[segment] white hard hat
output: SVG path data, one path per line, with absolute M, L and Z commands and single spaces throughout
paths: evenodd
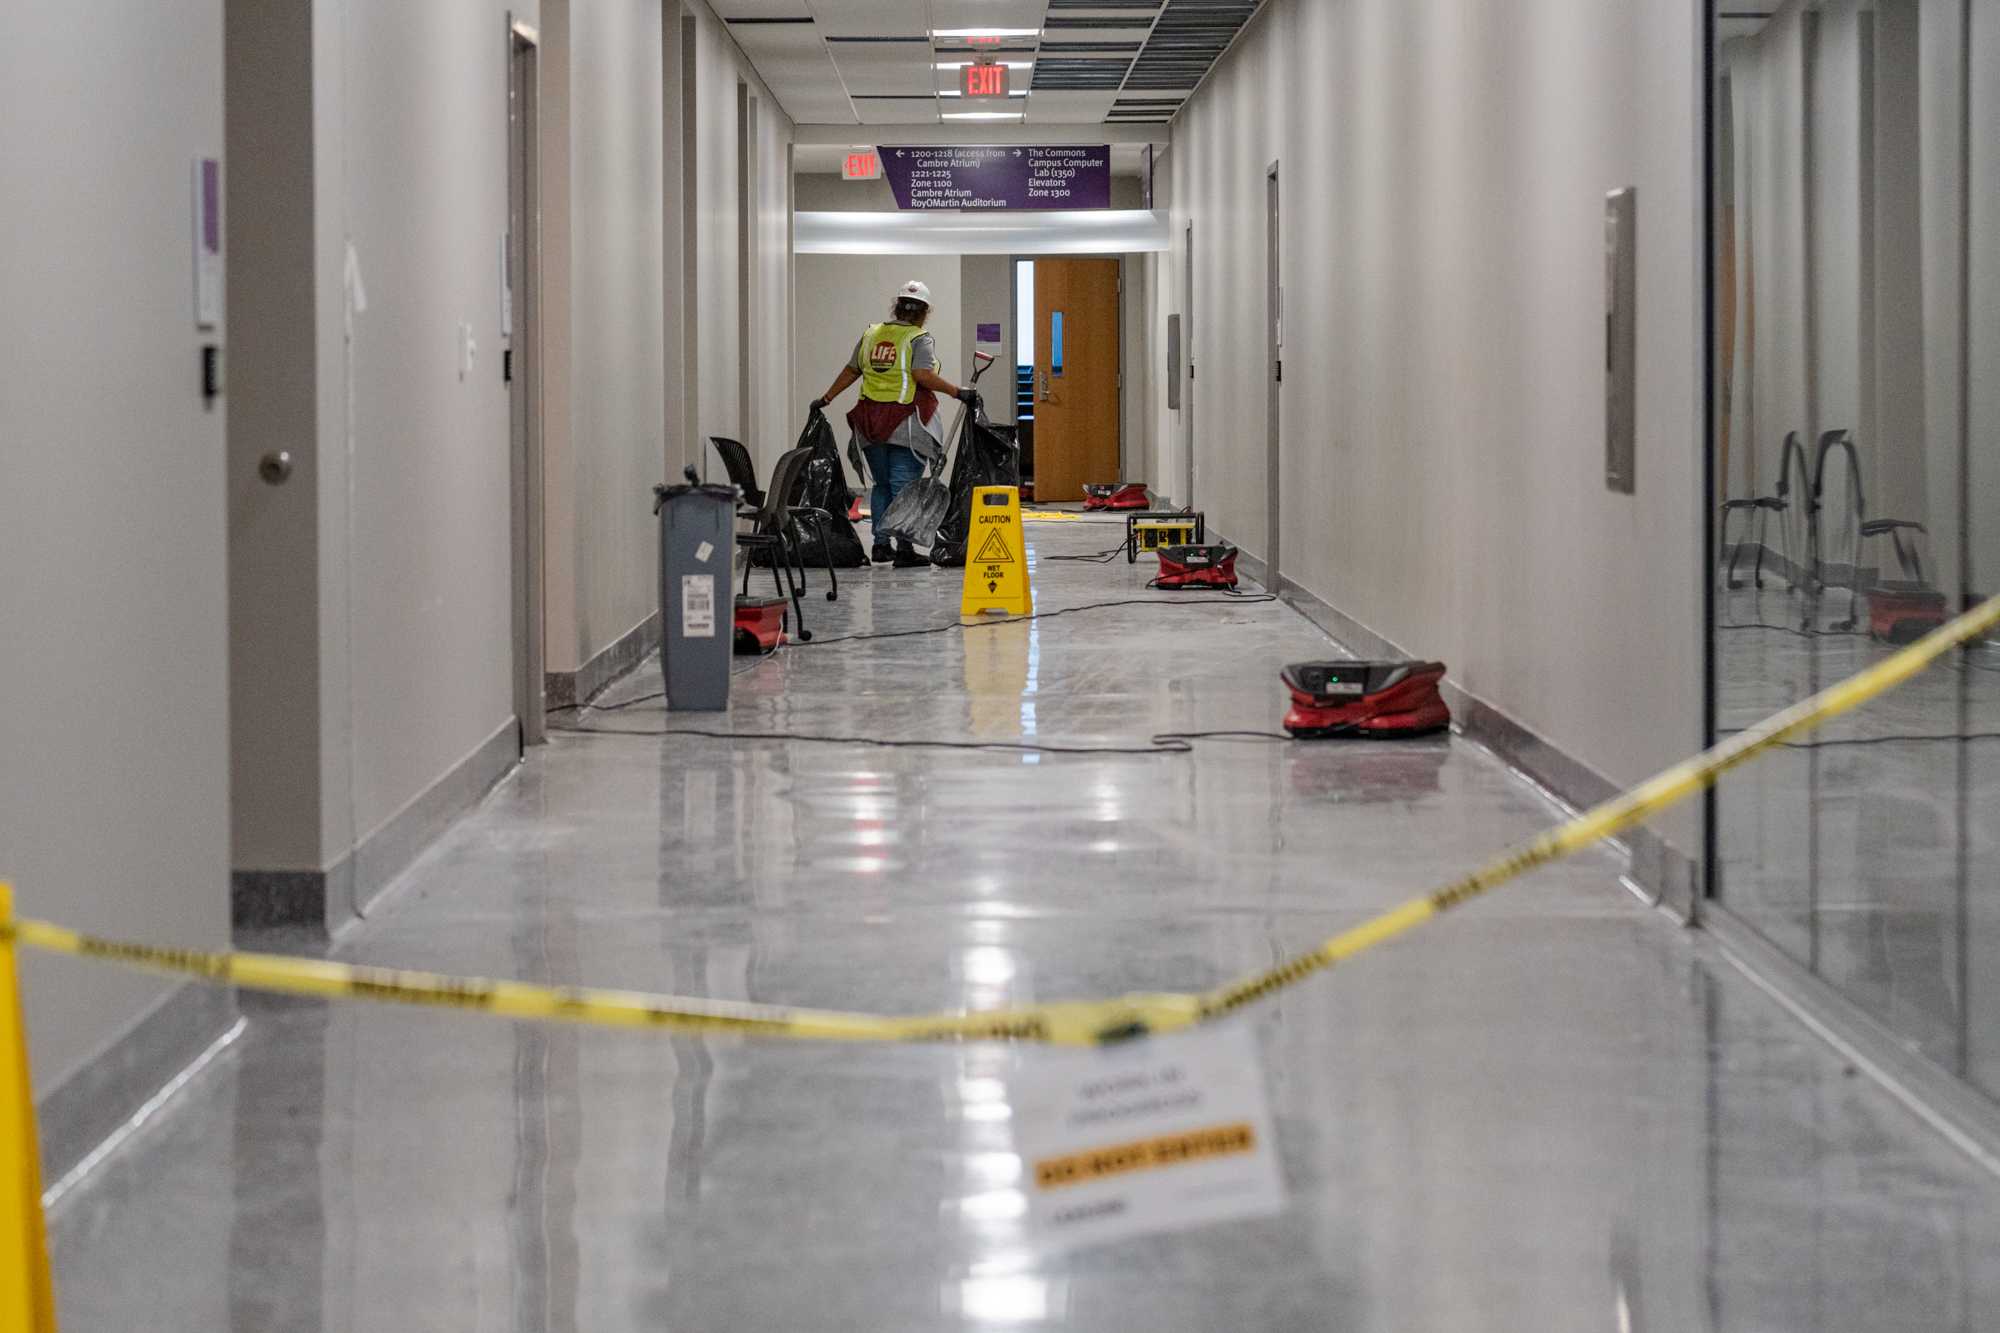
M 927 285 L 919 280 L 911 280 L 903 285 L 897 294 L 897 300 L 918 300 L 927 306 L 931 305 L 931 292 Z

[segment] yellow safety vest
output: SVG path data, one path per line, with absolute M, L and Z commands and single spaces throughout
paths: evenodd
M 924 332 L 919 326 L 897 323 L 882 323 L 871 326 L 863 336 L 861 349 L 862 369 L 862 396 L 870 401 L 907 404 L 914 402 L 917 388 L 911 369 L 913 340 Z

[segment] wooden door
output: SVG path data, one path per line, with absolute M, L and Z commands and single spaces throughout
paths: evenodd
M 1081 501 L 1085 482 L 1116 482 L 1120 477 L 1120 301 L 1119 262 L 1115 259 L 1038 259 L 1035 266 L 1036 348 L 1034 495 L 1039 502 Z

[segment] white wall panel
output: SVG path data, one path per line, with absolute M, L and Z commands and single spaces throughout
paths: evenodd
M 190 272 L 192 160 L 223 153 L 222 0 L 156 6 L 82 0 L 61 5 L 12 7 L 0 60 L 0 121 L 11 128 L 1 153 L 0 348 L 8 368 L 0 387 L 0 627 L 0 686 L 14 703 L 0 718 L 0 876 L 15 884 L 19 911 L 118 936 L 221 948 L 229 938 L 228 659 L 224 412 L 200 398 Z M 27 954 L 22 959 L 34 1086 L 43 1093 L 136 1023 L 174 984 L 127 971 Z
M 1435 0 L 1280 0 L 1258 19 L 1174 127 L 1173 226 L 1196 225 L 1196 498 L 1222 532 L 1261 554 L 1265 535 L 1265 169 L 1282 163 L 1287 327 L 1283 462 L 1285 575 L 1414 651 L 1446 658 L 1459 682 L 1618 781 L 1640 777 L 1700 742 L 1699 578 L 1698 13 L 1645 0 L 1527 0 L 1504 8 Z M 1603 489 L 1602 207 L 1605 191 L 1636 184 L 1642 195 L 1639 497 L 1621 498 Z M 1181 308 L 1179 273 L 1160 265 L 1161 311 Z

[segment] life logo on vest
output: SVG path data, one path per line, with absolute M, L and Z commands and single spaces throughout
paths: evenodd
M 899 359 L 899 350 L 895 341 L 883 340 L 875 343 L 870 352 L 870 365 L 879 370 L 888 370 L 896 367 Z
M 968 558 L 964 568 L 961 615 L 972 615 L 995 611 L 1026 616 L 1032 608 L 1017 487 L 978 487 L 972 496 L 973 526 Z

